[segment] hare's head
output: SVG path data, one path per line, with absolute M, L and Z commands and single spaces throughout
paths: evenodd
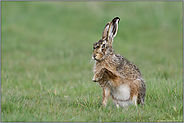
M 117 33 L 118 28 L 118 24 L 120 19 L 119 17 L 115 17 L 112 21 L 107 23 L 103 31 L 102 37 L 98 42 L 94 43 L 93 48 L 92 59 L 99 61 L 100 61 L 107 57 L 108 56 L 113 54 L 113 51 L 112 46 L 113 40 Z

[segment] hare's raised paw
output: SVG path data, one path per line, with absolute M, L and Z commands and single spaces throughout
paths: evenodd
M 102 68 L 100 72 L 100 74 L 104 74 L 106 71 L 106 74 L 109 70 L 105 68 Z

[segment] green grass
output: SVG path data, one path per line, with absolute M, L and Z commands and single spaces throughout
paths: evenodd
M 62 122 L 66 121 L 75 122 L 85 121 L 98 122 L 102 121 L 109 122 L 157 122 L 170 121 L 183 122 L 183 79 L 182 52 L 183 48 L 182 37 L 183 2 L 86 2 L 8 2 L 3 1 L 1 4 L 1 122 L 10 121 L 55 121 Z M 92 45 L 101 38 L 103 27 L 112 19 L 117 16 L 120 17 L 119 29 L 113 45 L 115 53 L 122 55 L 138 66 L 141 71 L 146 82 L 147 89 L 144 107 L 138 106 L 139 107 L 132 106 L 118 110 L 113 104 L 110 98 L 106 108 L 101 107 L 102 91 L 98 84 L 92 82 L 94 61 L 91 59 L 92 49 Z

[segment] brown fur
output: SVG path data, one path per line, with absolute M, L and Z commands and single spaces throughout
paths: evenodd
M 94 49 L 93 48 L 92 58 L 97 61 L 95 61 L 94 70 L 93 68 L 94 74 L 93 81 L 99 83 L 103 90 L 103 94 L 102 105 L 106 106 L 107 104 L 108 97 L 111 96 L 116 106 L 119 107 L 119 104 L 122 108 L 130 103 L 134 103 L 135 105 L 140 104 L 144 105 L 144 100 L 146 91 L 146 87 L 140 71 L 137 66 L 136 66 L 132 63 L 120 55 L 118 54 L 114 54 L 114 52 L 112 48 L 113 39 L 117 33 L 118 24 L 120 19 L 116 16 L 111 22 L 107 23 L 105 27 L 102 35 L 102 39 L 101 39 L 93 45 Z

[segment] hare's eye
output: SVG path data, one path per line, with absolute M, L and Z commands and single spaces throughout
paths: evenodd
M 102 47 L 103 49 L 105 46 L 105 44 L 103 44 Z

